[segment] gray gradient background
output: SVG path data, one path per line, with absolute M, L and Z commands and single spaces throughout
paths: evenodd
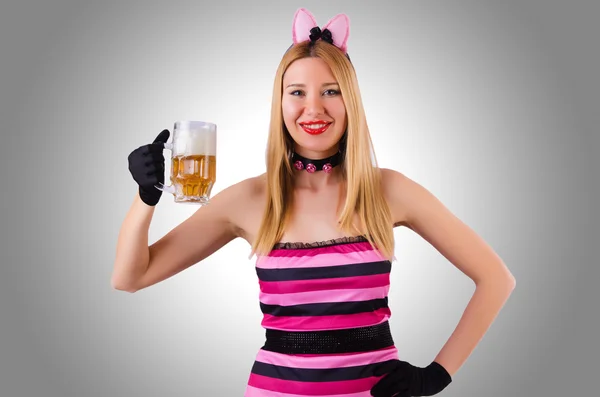
M 118 230 L 137 189 L 127 169 L 127 154 L 182 118 L 206 120 L 219 124 L 217 190 L 263 171 L 272 82 L 278 62 L 289 45 L 292 15 L 299 6 L 310 8 L 321 24 L 338 12 L 346 12 L 351 20 L 350 54 L 356 68 L 380 166 L 398 169 L 427 187 L 497 250 L 517 279 L 517 287 L 495 322 L 442 396 L 597 396 L 598 356 L 598 269 L 599 104 L 598 3 L 594 1 L 423 1 L 374 2 L 322 1 L 224 2 L 136 2 L 16 1 L 0 5 L 1 226 L 0 311 L 0 396 L 242 396 L 254 356 L 263 341 L 256 278 L 246 243 L 238 239 L 200 264 L 164 282 L 134 294 L 112 290 L 110 282 Z M 402 358 L 422 367 L 430 362 L 451 334 L 474 289 L 472 282 L 413 232 L 397 228 L 397 255 L 390 297 L 393 333 Z M 163 196 L 149 232 L 152 242 L 190 215 L 194 209 Z M 254 153 L 256 158 L 240 161 L 241 153 Z

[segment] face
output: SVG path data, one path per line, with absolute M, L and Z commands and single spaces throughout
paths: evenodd
M 283 78 L 283 87 L 282 108 L 284 123 L 295 143 L 295 149 L 297 153 L 305 157 L 318 159 L 328 157 L 336 153 L 338 149 L 338 143 L 346 128 L 346 110 L 341 93 L 340 88 L 329 67 L 322 59 L 310 57 L 294 61 L 288 68 Z

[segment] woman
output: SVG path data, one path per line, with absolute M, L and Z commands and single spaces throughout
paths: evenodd
M 293 43 L 283 57 L 276 74 L 267 155 L 267 173 L 230 186 L 212 198 L 209 206 L 203 207 L 155 243 L 148 247 L 148 227 L 162 192 L 153 187 L 164 180 L 163 146 L 169 137 L 169 130 L 162 131 L 152 144 L 135 149 L 129 157 L 130 170 L 140 189 L 120 231 L 112 281 L 114 288 L 132 292 L 151 286 L 196 264 L 239 236 L 247 241 L 257 256 L 256 268 L 261 290 L 259 297 L 267 340 L 257 355 L 244 396 L 427 396 L 437 394 L 449 385 L 453 377 L 481 339 L 515 286 L 515 279 L 491 248 L 422 186 L 395 170 L 377 168 L 354 69 L 347 53 L 348 17 L 340 13 L 321 29 L 308 11 L 300 8 L 293 19 Z M 390 314 L 387 298 L 394 249 L 393 228 L 402 225 L 419 234 L 477 284 L 475 293 L 451 337 L 431 364 L 422 369 L 399 359 L 388 324 Z

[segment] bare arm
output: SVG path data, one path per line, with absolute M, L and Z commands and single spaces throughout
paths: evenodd
M 463 273 L 474 281 L 476 289 L 456 328 L 437 356 L 434 361 L 442 365 L 451 375 L 455 374 L 475 348 L 489 328 L 515 287 L 516 281 L 501 259 L 484 240 L 454 215 L 432 194 L 425 188 L 403 175 L 394 171 L 386 171 L 389 177 L 386 189 L 392 211 L 396 216 L 395 223 L 404 224 L 426 240 Z
M 124 220 L 119 233 L 116 251 L 116 258 L 114 263 L 111 284 L 116 289 L 130 291 L 129 286 L 133 285 L 133 280 L 137 279 L 146 271 L 149 262 L 148 233 L 155 207 L 149 206 L 144 203 L 136 192 L 134 200 Z
M 126 217 L 120 232 L 117 247 L 117 251 L 111 283 L 114 288 L 130 292 L 134 292 L 164 280 L 203 260 L 239 235 L 237 223 L 230 215 L 232 206 L 239 205 L 239 197 L 243 197 L 247 182 L 241 182 L 224 190 L 212 198 L 210 204 L 200 208 L 192 215 L 152 245 L 148 246 L 148 231 L 154 209 L 146 205 L 137 197 Z

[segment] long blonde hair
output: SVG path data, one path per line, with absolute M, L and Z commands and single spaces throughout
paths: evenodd
M 290 64 L 296 60 L 308 57 L 318 57 L 327 63 L 339 85 L 347 114 L 347 130 L 340 142 L 340 150 L 343 156 L 341 169 L 346 189 L 345 201 L 338 218 L 340 226 L 345 233 L 362 235 L 389 260 L 393 260 L 394 242 L 390 211 L 382 192 L 380 172 L 374 152 L 354 68 L 348 58 L 336 47 L 319 39 L 312 45 L 307 41 L 293 46 L 284 55 L 278 67 L 274 83 L 270 125 L 266 156 L 267 197 L 262 222 L 252 248 L 252 254 L 267 255 L 282 237 L 288 223 L 293 202 L 293 178 L 294 172 L 290 163 L 290 155 L 293 149 L 293 141 L 283 122 L 282 108 L 283 76 Z M 356 215 L 361 225 L 355 225 L 353 221 Z

